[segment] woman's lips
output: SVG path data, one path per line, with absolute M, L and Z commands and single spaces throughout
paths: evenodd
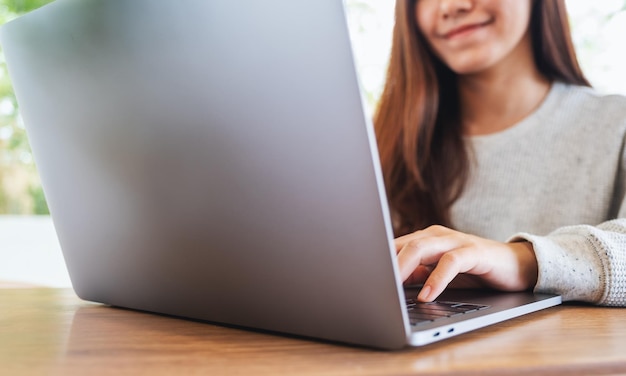
M 471 33 L 476 30 L 480 29 L 491 24 L 494 20 L 487 20 L 487 21 L 460 26 L 448 31 L 442 34 L 445 39 L 450 39 Z

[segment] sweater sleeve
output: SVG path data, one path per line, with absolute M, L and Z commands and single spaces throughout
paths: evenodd
M 574 300 L 609 306 L 626 306 L 626 217 L 606 222 L 598 226 L 579 225 L 560 228 L 546 236 L 537 236 L 525 233 L 520 233 L 513 237 L 511 241 L 527 240 L 533 244 L 539 267 L 538 281 L 535 287 L 535 292 L 547 292 L 560 294 L 565 302 Z
M 539 236 L 527 233 L 519 233 L 513 236 L 510 241 L 526 240 L 532 243 L 538 264 L 538 280 L 535 288 L 535 292 L 548 292 L 560 294 L 564 301 L 582 301 L 599 305 L 626 307 L 626 134 L 621 131 L 621 146 L 614 183 L 613 203 L 607 214 L 607 221 L 596 226 L 586 225 L 576 225 L 559 228 L 545 236 Z M 621 117 L 619 124 L 626 125 L 625 117 Z

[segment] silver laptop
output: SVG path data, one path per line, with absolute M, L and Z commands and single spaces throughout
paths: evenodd
M 175 0 L 59 0 L 2 27 L 2 44 L 59 240 L 75 292 L 83 299 L 150 312 L 385 349 L 427 344 L 560 303 L 560 296 L 519 293 L 448 291 L 434 305 L 425 306 L 406 301 L 418 292 L 405 292 L 398 276 L 391 225 L 372 126 L 365 115 L 351 49 L 342 0 Z

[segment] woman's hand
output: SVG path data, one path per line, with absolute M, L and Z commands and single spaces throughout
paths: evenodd
M 530 289 L 536 284 L 538 270 L 536 258 L 531 244 L 527 242 L 509 243 L 502 243 L 459 232 L 440 226 L 432 226 L 426 229 L 409 234 L 396 239 L 395 243 L 402 280 L 410 284 L 423 283 L 424 285 L 418 296 L 418 300 L 426 302 L 435 300 L 449 284 L 454 287 L 489 287 L 506 291 L 520 291 Z

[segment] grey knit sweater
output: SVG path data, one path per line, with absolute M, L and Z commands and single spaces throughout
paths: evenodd
M 452 221 L 457 230 L 500 241 L 527 240 L 533 244 L 539 267 L 539 275 L 535 291 L 560 293 L 564 300 L 576 300 L 615 306 L 626 306 L 626 177 L 626 96 L 603 96 L 588 88 L 555 83 L 544 101 L 534 113 L 513 127 L 493 135 L 467 137 L 473 161 L 470 179 L 463 195 L 452 208 Z

